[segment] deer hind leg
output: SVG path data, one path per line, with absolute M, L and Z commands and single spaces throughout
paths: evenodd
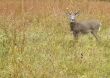
M 97 32 L 94 31 L 92 32 L 91 32 L 94 37 L 95 37 L 98 42 L 99 40 L 97 33 Z

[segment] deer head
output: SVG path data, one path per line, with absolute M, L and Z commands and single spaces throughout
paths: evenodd
M 78 15 L 79 17 L 79 11 L 75 12 L 75 13 L 71 11 L 70 13 L 67 9 L 67 13 L 66 13 L 68 16 L 70 20 L 70 22 L 75 22 L 77 17 Z

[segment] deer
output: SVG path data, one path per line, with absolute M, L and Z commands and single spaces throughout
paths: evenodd
M 73 13 L 73 12 L 70 13 L 69 11 L 67 14 L 70 20 L 69 19 L 70 27 L 70 28 L 72 32 L 75 39 L 76 40 L 78 40 L 80 34 L 86 34 L 90 33 L 94 36 L 97 41 L 99 41 L 99 36 L 97 34 L 99 30 L 100 32 L 100 29 L 101 25 L 102 25 L 100 21 L 92 19 L 90 20 L 85 20 L 81 22 L 79 22 L 78 23 L 77 18 L 80 14 L 78 10 L 77 12 Z

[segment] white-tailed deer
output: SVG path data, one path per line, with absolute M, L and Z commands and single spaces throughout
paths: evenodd
M 99 21 L 95 20 L 90 20 L 79 22 L 76 20 L 77 16 L 79 16 L 79 11 L 75 13 L 68 13 L 70 12 L 67 13 L 69 17 L 70 21 L 70 25 L 71 31 L 72 31 L 74 36 L 77 41 L 78 39 L 79 34 L 84 34 L 91 33 L 96 39 L 97 40 L 98 40 L 98 36 L 97 33 L 100 29 L 101 23 Z

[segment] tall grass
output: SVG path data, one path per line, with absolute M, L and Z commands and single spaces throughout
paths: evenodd
M 1 0 L 0 3 L 0 78 L 109 78 L 110 76 L 110 53 L 109 49 L 110 45 L 110 31 L 109 26 L 110 24 L 109 19 L 110 21 L 110 16 L 109 18 L 110 13 L 109 8 L 110 10 L 110 3 L 108 2 L 102 1 L 74 0 L 46 0 L 48 1 L 42 0 L 24 0 L 24 1 L 23 5 L 21 0 L 11 0 L 9 1 L 5 0 Z M 96 42 L 94 38 L 90 35 L 81 36 L 78 43 L 74 43 L 74 39 L 69 27 L 68 19 L 65 13 L 66 13 L 66 9 L 68 6 L 69 10 L 74 12 L 78 10 L 80 10 L 80 15 L 78 18 L 79 22 L 85 19 L 99 19 L 102 23 L 101 31 L 98 33 L 100 36 L 100 43 Z

